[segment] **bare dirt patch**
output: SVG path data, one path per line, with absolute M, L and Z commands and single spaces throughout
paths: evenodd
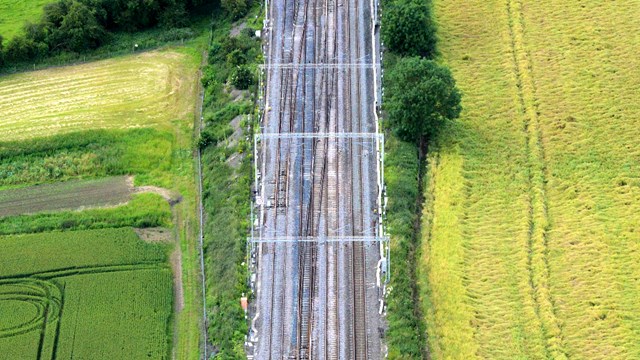
M 174 234 L 172 230 L 167 228 L 159 227 L 155 227 L 153 228 L 135 228 L 134 230 L 141 240 L 152 243 L 170 243 L 174 241 Z
M 179 244 L 176 244 L 176 249 L 172 253 L 170 258 L 170 262 L 172 267 L 174 280 L 174 291 L 175 311 L 180 312 L 184 307 L 184 292 L 182 278 L 182 265 L 181 252 Z
M 134 186 L 134 176 L 127 176 L 126 179 L 128 185 L 133 193 L 154 193 L 159 195 L 162 197 L 172 206 L 178 203 L 182 200 L 182 196 L 168 189 L 155 186 Z
M 233 38 L 233 36 L 238 36 L 241 32 L 241 31 L 247 27 L 247 23 L 245 22 L 241 22 L 241 23 L 234 25 L 232 29 L 230 30 L 230 34 Z
M 182 196 L 171 191 L 167 189 L 154 186 L 140 186 L 138 187 L 134 187 L 133 192 L 136 193 L 148 193 L 148 192 L 157 194 L 163 197 L 172 206 L 178 203 L 182 200 Z

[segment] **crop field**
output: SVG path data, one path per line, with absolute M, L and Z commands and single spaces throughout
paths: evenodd
M 21 32 L 25 21 L 36 22 L 41 16 L 44 5 L 45 5 L 54 1 L 48 0 L 31 0 L 27 1 L 21 0 L 0 0 L 0 33 L 5 39 L 9 39 Z
M 61 210 L 122 204 L 129 200 L 133 189 L 126 176 L 111 177 L 94 180 L 78 180 L 13 189 L 4 190 L 0 191 L 0 217 L 45 211 Z
M 193 112 L 193 100 L 195 96 L 195 77 L 197 72 L 198 60 L 191 52 L 179 49 L 149 52 L 80 65 L 64 67 L 0 77 L 0 131 L 3 135 L 2 141 L 20 140 L 88 129 L 126 129 L 155 126 L 169 127 L 173 120 L 184 119 Z
M 140 359 L 144 358 L 169 359 L 170 332 L 169 327 L 172 309 L 172 274 L 166 263 L 166 247 L 142 242 L 130 228 L 117 229 L 35 234 L 0 237 L 0 306 L 0 353 L 11 359 Z
M 636 70 L 640 67 L 640 40 L 636 30 L 640 25 L 640 4 L 636 1 L 605 2 L 594 0 L 583 1 L 475 0 L 465 1 L 433 0 L 438 25 L 442 58 L 451 68 L 464 94 L 462 118 L 450 126 L 431 149 L 424 216 L 420 279 L 430 349 L 433 359 L 545 359 L 640 359 L 640 147 L 636 144 L 640 136 L 640 78 Z
M 9 235 L 60 230 L 80 230 L 127 227 L 145 228 L 150 227 L 171 227 L 172 213 L 169 203 L 160 195 L 151 193 L 133 194 L 131 201 L 124 205 L 104 208 L 96 208 L 71 211 L 60 211 L 21 215 L 8 216 L 0 218 L 0 235 Z

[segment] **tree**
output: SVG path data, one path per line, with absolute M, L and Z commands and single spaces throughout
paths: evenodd
M 0 35 L 0 66 L 1 68 L 4 64 L 4 47 L 3 43 L 4 39 L 2 35 Z
M 27 20 L 23 26 L 23 31 L 27 39 L 32 40 L 36 42 L 46 42 L 46 31 L 44 25 L 41 23 L 33 23 Z
M 389 77 L 387 90 L 390 95 L 384 106 L 388 113 L 388 125 L 404 140 L 418 142 L 422 152 L 426 144 L 425 140 L 433 137 L 446 121 L 457 118 L 461 111 L 461 95 L 456 87 L 455 82 L 449 69 L 439 65 L 434 61 L 416 57 L 401 59 L 396 65 Z
M 247 13 L 250 4 L 248 0 L 221 0 L 222 7 L 227 13 L 231 15 L 233 20 L 237 20 L 238 19 Z
M 435 30 L 428 5 L 424 2 L 417 2 L 415 0 L 393 2 L 388 6 L 383 13 L 383 40 L 387 48 L 391 51 L 403 56 L 420 56 L 429 58 L 433 57 L 435 53 L 436 39 Z
M 179 28 L 186 27 L 189 23 L 189 13 L 184 2 L 177 2 L 170 5 L 165 9 L 162 12 L 159 17 L 159 22 L 162 27 L 167 28 Z
M 41 22 L 46 28 L 52 29 L 60 27 L 65 15 L 69 12 L 69 3 L 64 1 L 59 1 L 57 2 L 50 3 L 44 6 L 42 18 Z
M 93 12 L 84 4 L 77 1 L 73 1 L 58 30 L 59 34 L 59 38 L 64 39 L 64 44 L 67 49 L 78 52 L 91 48 L 96 48 L 101 44 L 106 34 L 105 30 L 98 22 Z

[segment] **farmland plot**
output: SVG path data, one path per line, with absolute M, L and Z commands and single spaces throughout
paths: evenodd
M 166 263 L 165 249 L 160 246 L 141 242 L 131 229 L 119 229 L 0 237 L 0 245 L 4 250 L 0 255 L 0 327 L 0 352 L 12 359 L 65 359 L 80 358 L 103 359 L 165 359 L 169 357 L 169 328 L 172 306 L 172 274 Z
M 65 296 L 82 287 L 118 286 L 119 298 L 106 296 L 122 314 L 102 314 L 99 322 L 88 327 L 65 325 L 67 321 L 83 321 L 78 316 L 69 318 L 62 314 L 59 321 L 38 322 L 53 330 L 57 340 L 50 348 L 47 335 L 33 343 L 30 332 L 10 337 L 0 337 L 0 350 L 23 354 L 33 353 L 35 343 L 35 358 L 45 359 L 50 355 L 58 358 L 99 358 L 118 359 L 167 358 L 172 341 L 176 358 L 198 359 L 199 351 L 201 311 L 198 307 L 199 265 L 196 245 L 195 190 L 193 160 L 193 125 L 197 87 L 197 71 L 201 58 L 200 43 L 207 40 L 203 37 L 189 42 L 183 47 L 175 47 L 96 62 L 0 77 L 0 188 L 13 201 L 12 207 L 37 207 L 31 200 L 18 196 L 21 187 L 38 185 L 65 207 L 74 208 L 78 205 L 76 197 L 64 198 L 74 190 L 54 182 L 71 181 L 110 181 L 104 178 L 127 175 L 135 176 L 134 193 L 127 205 L 78 211 L 56 211 L 1 217 L 0 234 L 20 234 L 31 233 L 35 235 L 0 237 L 0 246 L 7 256 L 0 260 L 0 278 L 42 278 L 61 288 L 64 301 L 77 301 Z M 155 245 L 161 255 L 149 248 L 131 248 L 119 253 L 121 234 L 107 237 L 108 241 L 90 242 L 83 232 L 68 230 L 122 228 L 123 226 L 148 227 L 168 227 L 180 244 Z M 172 316 L 171 273 L 165 260 L 169 247 L 174 251 L 172 258 L 177 258 L 174 277 L 184 279 L 184 306 L 175 309 L 174 329 L 168 330 L 169 320 Z M 82 290 L 77 313 L 88 311 L 84 304 L 97 307 L 101 297 L 93 298 Z M 96 201 L 128 196 L 120 186 L 121 191 L 97 196 Z M 96 344 L 96 339 L 87 339 L 91 332 L 98 338 L 112 338 L 119 342 L 112 344 Z M 117 281 L 105 281 L 106 274 L 129 272 Z M 59 339 L 74 331 L 75 345 L 64 343 Z M 138 193 L 150 191 L 171 195 L 172 206 L 156 194 Z M 35 234 L 54 230 L 64 233 Z M 35 243 L 47 243 L 45 249 Z M 129 277 L 138 279 L 127 284 Z M 39 210 L 44 210 L 37 199 Z
M 17 189 L 4 190 L 0 191 L 0 217 L 44 211 L 72 209 L 83 207 L 90 207 L 122 204 L 128 201 L 133 190 L 125 176 L 84 181 L 73 181 L 35 186 Z
M 444 61 L 450 65 L 464 94 L 462 118 L 446 130 L 431 153 L 424 225 L 422 284 L 430 348 L 434 358 L 504 358 L 640 359 L 640 151 L 636 141 L 640 136 L 640 79 L 636 70 L 640 65 L 640 39 L 635 35 L 640 24 L 640 3 L 633 1 L 611 2 L 593 1 L 466 1 L 434 0 L 435 14 L 439 24 L 440 50 Z
M 197 64 L 191 56 L 177 50 L 163 50 L 84 64 L 0 77 L 0 132 L 3 136 L 2 141 L 19 140 L 87 129 L 125 129 L 154 126 L 170 125 L 170 121 L 186 118 L 193 110 L 194 86 Z

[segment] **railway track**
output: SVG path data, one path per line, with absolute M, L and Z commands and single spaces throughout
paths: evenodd
M 259 359 L 382 359 L 377 301 L 382 293 L 374 285 L 376 268 L 380 255 L 375 241 L 324 242 L 328 238 L 375 237 L 376 229 L 371 224 L 379 190 L 375 175 L 376 149 L 373 140 L 343 137 L 339 134 L 375 132 L 373 69 L 362 65 L 372 61 L 372 2 L 360 0 L 283 0 L 269 2 L 267 35 L 268 39 L 266 101 L 262 132 L 272 134 L 309 133 L 334 134 L 326 137 L 304 138 L 273 137 L 260 143 L 262 181 L 259 238 L 315 238 L 314 242 L 269 242 L 258 245 L 258 277 L 255 324 L 257 331 L 255 350 L 250 356 Z

